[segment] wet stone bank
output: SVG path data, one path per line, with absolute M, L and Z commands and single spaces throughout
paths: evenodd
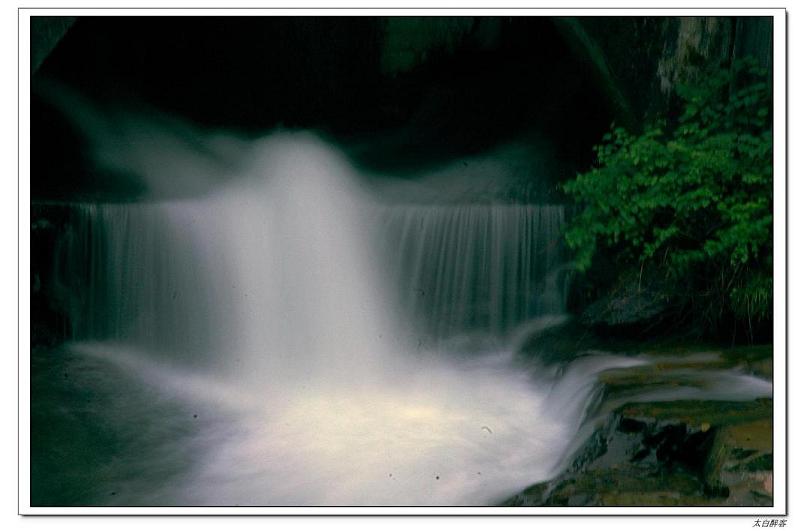
M 724 389 L 719 389 L 712 382 L 726 374 L 738 378 L 746 377 L 771 378 L 772 347 L 764 346 L 709 352 L 655 352 L 648 354 L 648 365 L 604 371 L 598 377 L 600 402 L 587 421 L 586 431 L 591 433 L 572 454 L 565 469 L 550 481 L 537 483 L 502 503 L 511 506 L 771 506 L 773 502 L 772 397 L 763 397 L 752 400 L 732 400 Z M 664 399 L 666 391 L 699 398 L 675 400 Z

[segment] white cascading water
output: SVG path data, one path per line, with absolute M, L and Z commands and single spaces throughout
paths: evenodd
M 563 260 L 557 244 L 563 212 L 558 206 L 498 205 L 382 205 L 362 186 L 358 175 L 336 151 L 307 134 L 276 136 L 257 145 L 243 174 L 204 197 L 131 204 L 76 205 L 73 231 L 61 246 L 58 276 L 74 294 L 72 312 L 75 342 L 72 347 L 111 388 L 127 389 L 115 377 L 142 381 L 148 401 L 166 408 L 163 414 L 145 418 L 159 459 L 135 464 L 138 474 L 117 479 L 116 498 L 100 502 L 125 505 L 489 505 L 553 474 L 579 425 L 598 370 L 637 361 L 601 356 L 562 386 L 517 367 L 507 338 L 530 317 L 564 310 L 556 273 Z M 448 343 L 422 338 L 448 339 L 464 332 L 496 337 L 470 356 L 447 356 Z M 170 436 L 177 412 L 198 410 L 191 432 Z M 122 422 L 132 401 L 117 396 L 103 413 L 113 422 Z M 184 455 L 190 463 L 171 475 L 162 474 L 161 466 Z
M 563 260 L 562 229 L 564 218 L 564 206 L 550 205 L 499 204 L 436 205 L 405 204 L 383 208 L 379 216 L 384 232 L 385 254 L 396 274 L 394 284 L 400 287 L 404 307 L 435 337 L 445 338 L 475 330 L 500 336 L 507 334 L 529 317 L 548 314 L 562 314 L 565 309 L 565 296 L 559 284 L 549 285 L 550 274 L 559 269 Z

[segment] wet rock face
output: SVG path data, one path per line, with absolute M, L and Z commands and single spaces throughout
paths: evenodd
M 662 93 L 669 97 L 678 83 L 697 81 L 704 72 L 707 65 L 716 65 L 727 61 L 732 57 L 735 36 L 734 35 L 734 22 L 728 17 L 680 17 L 674 27 L 673 38 L 667 38 L 662 55 L 659 61 L 657 71 Z
M 719 477 L 723 487 L 728 489 L 730 505 L 771 505 L 773 488 L 772 483 L 773 476 L 772 433 L 772 421 L 768 418 L 729 427 L 719 431 L 713 445 L 715 449 L 707 463 L 707 475 L 714 477 Z
M 514 499 L 513 504 L 520 502 L 524 505 L 630 505 L 627 495 L 638 496 L 632 500 L 643 499 L 642 492 L 654 491 L 657 505 L 664 505 L 666 499 L 676 497 L 680 499 L 703 495 L 706 487 L 701 480 L 703 467 L 714 433 L 691 429 L 683 424 L 660 423 L 646 419 L 631 418 L 618 413 L 602 428 L 595 432 L 569 467 L 569 471 L 552 482 L 535 496 L 535 490 Z
M 674 292 L 664 279 L 637 270 L 622 274 L 610 290 L 586 306 L 580 317 L 580 321 L 583 325 L 609 333 L 629 332 L 654 329 L 673 308 L 674 302 L 670 294 Z
M 679 419 L 663 419 L 660 414 L 654 417 L 643 414 L 648 410 L 628 405 L 609 416 L 608 421 L 589 438 L 565 472 L 552 481 L 535 485 L 508 500 L 505 505 L 526 506 L 647 506 L 692 505 L 766 506 L 772 504 L 770 447 L 763 444 L 757 432 L 770 433 L 770 426 L 763 420 L 735 424 L 730 426 L 713 426 L 709 423 L 690 424 Z M 743 414 L 748 418 L 770 412 L 770 401 L 756 401 Z M 683 406 L 702 412 L 710 407 L 690 401 Z M 727 411 L 735 403 L 722 402 L 719 406 Z M 649 407 L 662 408 L 664 403 L 652 403 Z M 752 432 L 755 438 L 753 442 L 746 440 Z
M 749 56 L 755 57 L 763 67 L 771 66 L 772 46 L 772 19 L 767 17 L 577 17 L 578 25 L 569 26 L 573 33 L 584 32 L 599 49 L 600 69 L 610 72 L 609 78 L 618 86 L 637 118 L 665 113 L 672 104 L 674 90 L 679 84 L 693 82 L 705 74 L 708 67 L 726 64 L 733 59 Z
M 741 373 L 769 379 L 772 349 L 766 346 L 693 353 L 671 350 L 647 354 L 650 363 L 633 367 L 607 370 L 599 375 L 601 401 L 591 415 L 591 433 L 570 458 L 564 471 L 552 480 L 534 485 L 503 503 L 516 506 L 772 506 L 772 402 L 771 398 L 735 399 L 739 395 L 714 394 L 717 381 L 726 374 Z M 696 397 L 709 390 L 709 399 L 661 399 L 669 389 L 678 398 L 684 389 L 693 390 Z
M 593 327 L 625 327 L 643 324 L 648 325 L 654 320 L 658 320 L 670 307 L 668 299 L 661 293 L 650 291 L 645 291 L 640 293 L 634 293 L 612 294 L 598 300 L 585 309 L 581 317 L 581 322 Z

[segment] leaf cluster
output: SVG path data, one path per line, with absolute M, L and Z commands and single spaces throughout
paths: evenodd
M 768 318 L 772 299 L 772 159 L 771 94 L 768 75 L 749 58 L 712 72 L 697 84 L 678 87 L 677 92 L 682 104 L 682 113 L 672 124 L 667 120 L 655 122 L 636 135 L 614 125 L 595 148 L 596 164 L 590 170 L 565 183 L 562 188 L 582 208 L 565 233 L 568 246 L 576 252 L 576 264 L 582 270 L 589 268 L 596 253 L 608 252 L 623 264 L 650 264 L 660 268 L 670 280 L 693 279 L 697 294 L 719 299 L 718 313 L 727 309 L 737 316 Z

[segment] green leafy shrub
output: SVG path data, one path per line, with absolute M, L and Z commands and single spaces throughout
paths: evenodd
M 744 60 L 706 76 L 700 84 L 679 87 L 677 92 L 682 104 L 680 116 L 671 125 L 666 119 L 647 128 L 639 135 L 614 126 L 595 149 L 598 163 L 589 171 L 564 184 L 564 190 L 582 207 L 565 234 L 569 247 L 575 251 L 579 270 L 589 268 L 596 253 L 608 253 L 621 265 L 657 268 L 680 287 L 680 295 L 697 311 L 716 325 L 726 313 L 743 320 L 769 319 L 772 307 L 772 167 L 771 94 L 767 75 L 753 61 Z

